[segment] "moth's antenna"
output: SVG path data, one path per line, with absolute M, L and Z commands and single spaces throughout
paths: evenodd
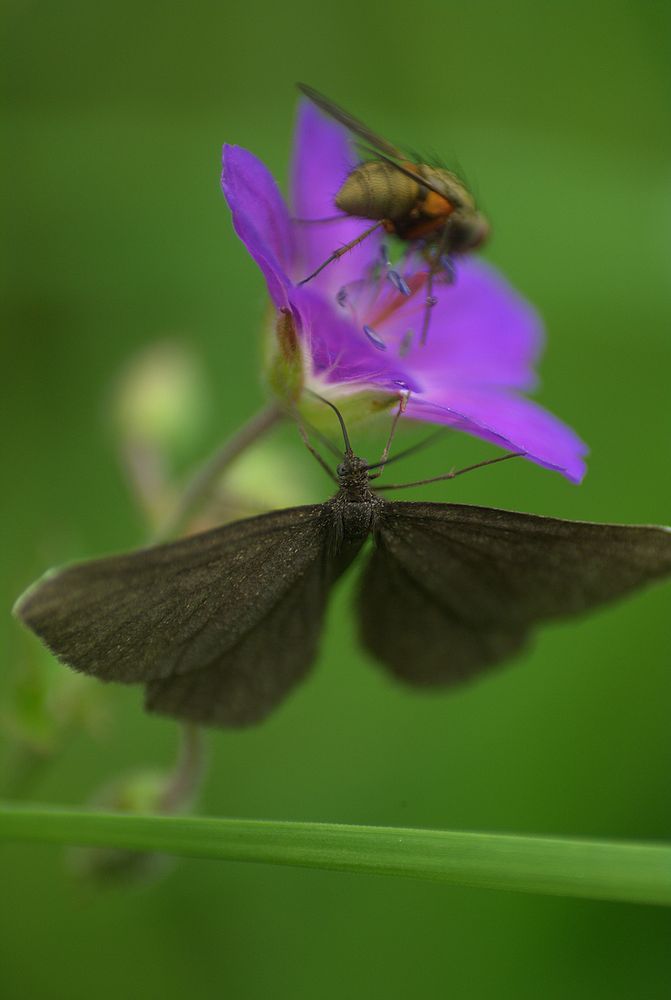
M 296 420 L 298 429 L 304 444 L 308 450 L 313 456 L 333 481 L 339 482 L 333 471 L 323 457 L 310 442 L 307 432 L 297 412 L 296 413 Z
M 449 473 L 419 481 L 401 484 L 388 484 L 378 487 L 374 487 L 375 491 L 389 490 L 406 488 L 423 485 L 439 481 L 452 479 L 469 472 L 487 466 L 499 463 L 517 457 L 523 457 L 528 453 L 524 452 L 512 452 L 458 470 L 454 470 Z
M 342 458 L 342 450 L 335 445 L 333 443 L 318 427 L 308 421 L 303 420 L 303 425 L 312 435 L 316 436 L 323 445 L 339 460 Z
M 331 408 L 335 413 L 339 421 L 344 439 L 346 456 L 350 457 L 353 456 L 353 452 L 344 419 L 339 409 L 331 401 L 311 390 L 307 390 L 310 394 Z
M 405 411 L 409 397 L 409 393 L 403 393 L 400 398 L 398 409 L 393 419 L 389 435 L 380 460 L 376 465 L 380 471 L 368 478 L 373 479 L 379 477 L 382 473 L 386 464 L 397 426 L 400 418 Z M 369 471 L 374 466 L 368 466 Z

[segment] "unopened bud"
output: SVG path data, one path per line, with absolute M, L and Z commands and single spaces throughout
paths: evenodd
M 203 424 L 207 408 L 207 392 L 202 370 L 192 353 L 185 346 L 173 341 L 163 341 L 155 344 L 132 359 L 118 380 L 113 401 L 115 422 L 123 441 L 154 447 L 161 451 L 181 451 L 188 447 Z
M 68 853 L 68 862 L 74 874 L 84 879 L 100 883 L 129 882 L 152 880 L 165 874 L 173 864 L 172 859 L 153 853 L 134 852 L 121 849 L 103 848 L 73 848 Z M 113 782 L 97 792 L 90 804 L 101 810 L 144 815 L 162 812 L 164 803 L 170 787 L 171 777 L 169 772 L 140 770 Z
M 91 804 L 102 810 L 144 815 L 159 814 L 172 814 L 186 811 L 192 807 L 199 788 L 203 772 L 203 752 L 200 729 L 192 725 L 185 725 L 182 730 L 182 742 L 174 769 L 167 771 L 140 769 L 107 785 L 96 794 Z M 154 853 L 138 853 L 121 849 L 97 848 L 78 848 L 69 852 L 70 863 L 75 873 L 90 880 L 104 883 L 136 881 L 156 878 L 165 874 L 175 862 L 171 859 Z
M 0 712 L 0 732 L 6 740 L 9 750 L 6 756 L 1 778 L 3 791 L 9 798 L 31 794 L 33 785 L 45 767 L 61 750 L 66 740 L 82 730 L 98 738 L 105 730 L 109 721 L 108 691 L 95 681 L 81 674 L 62 670 L 54 660 L 38 651 L 34 657 L 29 654 L 18 669 L 9 687 Z
M 299 399 L 303 385 L 303 361 L 294 316 L 290 309 L 284 307 L 277 310 L 275 317 L 274 340 L 271 344 L 270 355 L 267 371 L 270 387 L 281 400 L 293 404 Z

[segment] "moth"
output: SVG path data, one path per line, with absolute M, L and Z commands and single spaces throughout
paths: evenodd
M 671 573 L 671 528 L 576 522 L 484 507 L 444 503 L 387 501 L 380 492 L 398 487 L 372 485 L 385 461 L 370 465 L 353 453 L 341 414 L 345 451 L 336 473 L 338 492 L 327 502 L 269 512 L 170 543 L 74 565 L 47 574 L 19 599 L 14 612 L 66 665 L 102 680 L 145 685 L 147 710 L 212 726 L 242 726 L 263 720 L 307 674 L 316 659 L 330 590 L 372 536 L 373 546 L 363 566 L 355 601 L 362 646 L 395 678 L 410 685 L 448 687 L 465 682 L 522 650 L 536 624 L 583 613 Z M 478 466 L 434 478 L 446 480 Z

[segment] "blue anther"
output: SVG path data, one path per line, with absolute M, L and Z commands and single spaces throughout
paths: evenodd
M 369 325 L 364 325 L 363 330 L 370 342 L 379 350 L 386 351 L 387 347 L 383 340 L 378 335 Z
M 396 270 L 390 269 L 387 276 L 389 280 L 398 292 L 406 297 L 410 296 L 411 292 L 410 288 L 405 280 Z

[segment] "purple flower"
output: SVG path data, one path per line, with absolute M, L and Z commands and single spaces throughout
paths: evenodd
M 426 263 L 411 250 L 397 270 L 390 267 L 378 232 L 323 270 L 306 285 L 296 284 L 320 265 L 335 249 L 362 233 L 370 222 L 346 217 L 314 224 L 304 220 L 333 218 L 335 194 L 355 162 L 346 130 L 320 114 L 310 103 L 300 106 L 293 161 L 291 215 L 271 174 L 262 163 L 242 147 L 224 146 L 222 186 L 233 215 L 234 228 L 263 273 L 273 302 L 283 317 L 291 317 L 301 355 L 303 384 L 332 398 L 372 391 L 388 395 L 391 401 L 408 392 L 407 417 L 453 427 L 512 451 L 524 451 L 529 459 L 579 482 L 584 475 L 586 446 L 569 427 L 520 393 L 535 386 L 534 366 L 542 346 L 543 334 L 539 316 L 492 267 L 471 257 L 459 258 L 455 283 L 437 283 L 427 344 L 418 344 L 425 306 Z

